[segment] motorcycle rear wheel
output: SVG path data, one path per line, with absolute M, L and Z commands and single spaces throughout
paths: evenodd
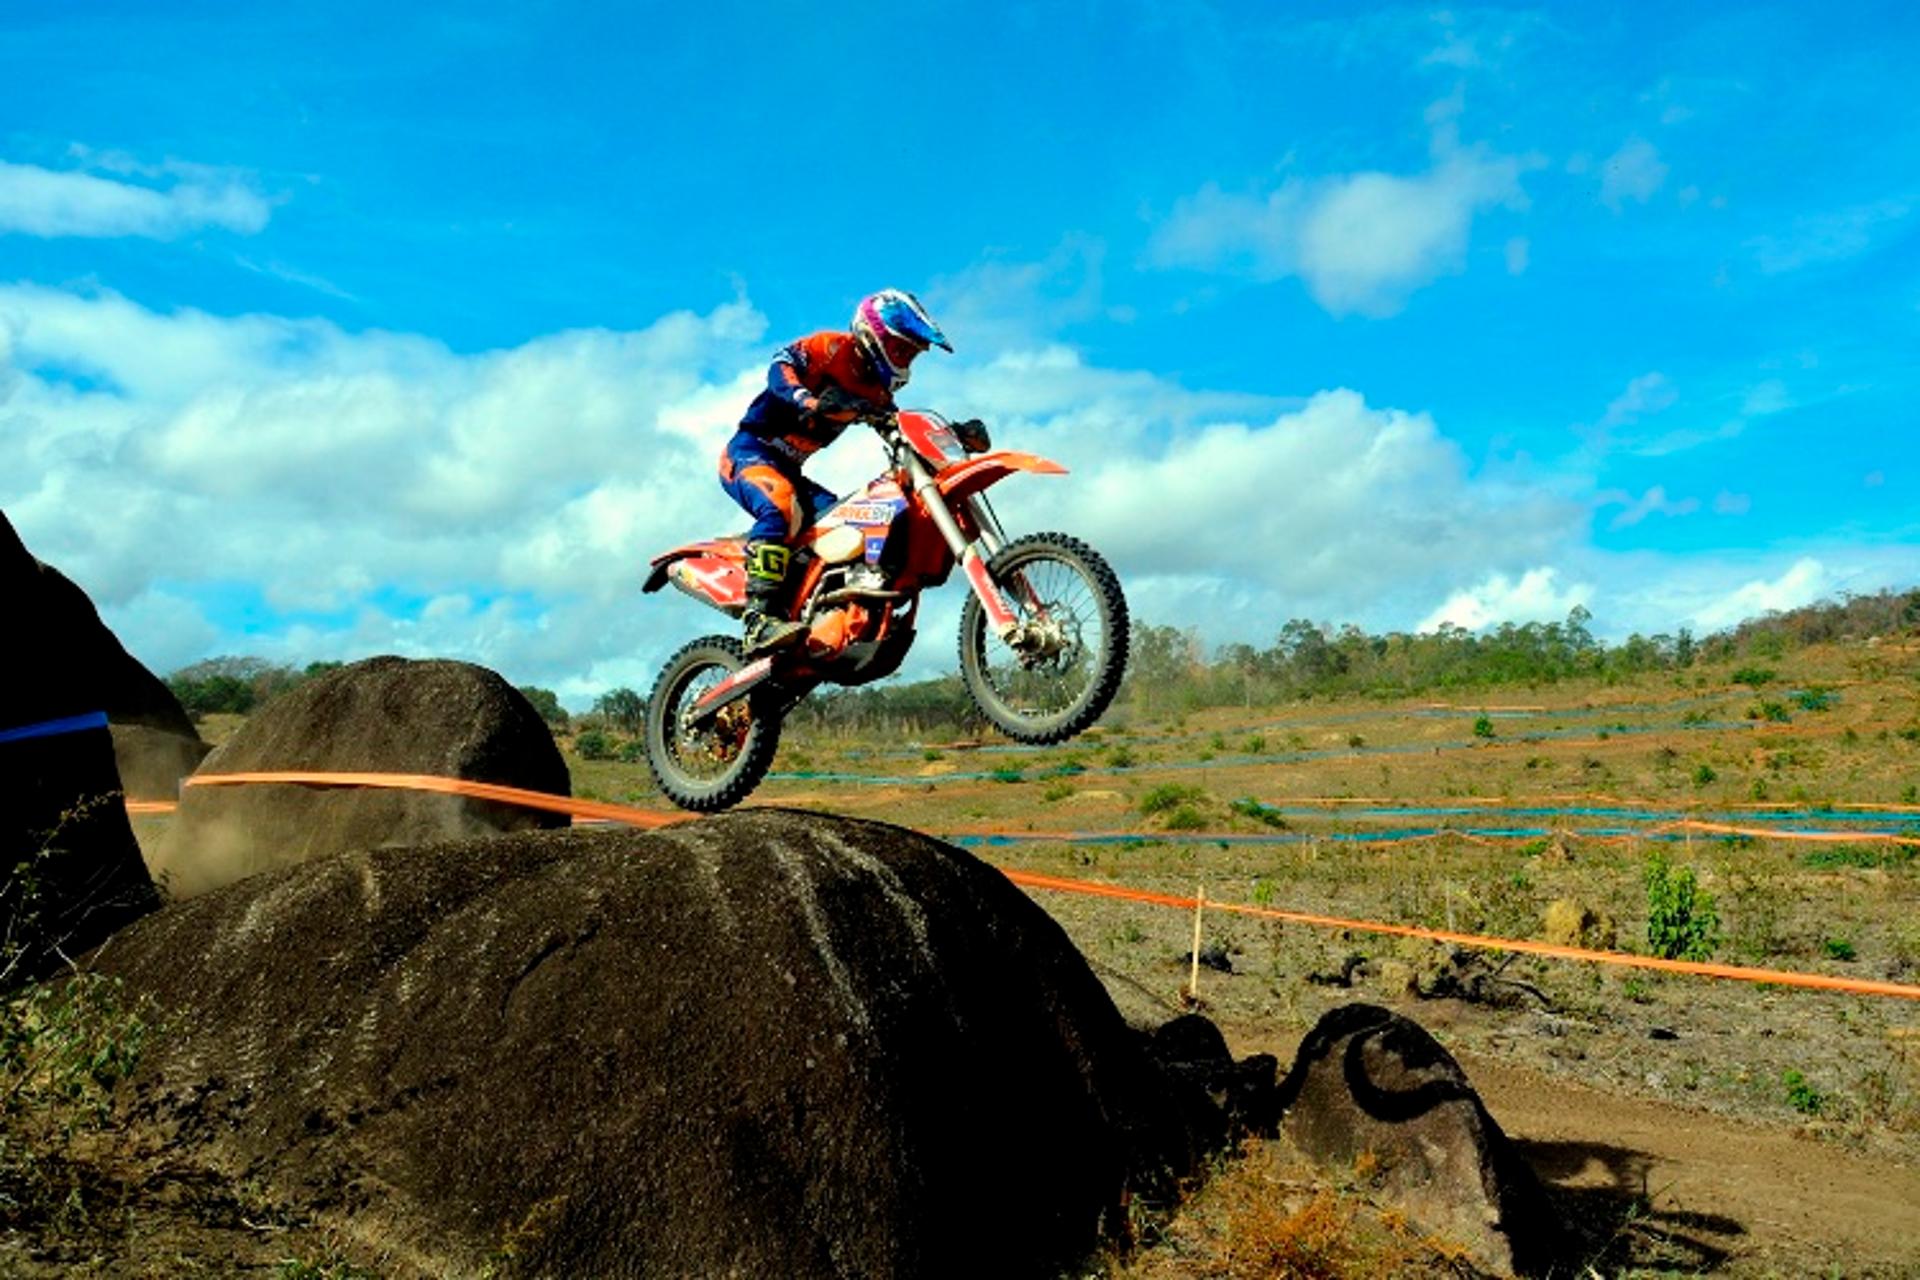
M 737 804 L 753 791 L 771 767 L 782 723 L 752 693 L 724 708 L 702 724 L 693 723 L 691 710 L 702 695 L 747 663 L 741 644 L 730 636 L 713 635 L 686 644 L 669 659 L 659 675 L 647 703 L 644 746 L 649 767 L 658 786 L 675 805 L 698 812 L 717 812 Z
M 1037 533 L 1008 542 L 989 567 L 1021 623 L 1052 629 L 1059 647 L 1053 652 L 1018 651 L 990 632 L 978 597 L 970 594 L 963 608 L 958 638 L 962 677 L 972 697 L 991 722 L 1018 742 L 1041 745 L 1063 741 L 1092 725 L 1110 704 L 1124 673 L 1129 641 L 1129 612 L 1117 577 L 1100 554 L 1078 540 L 1060 533 Z

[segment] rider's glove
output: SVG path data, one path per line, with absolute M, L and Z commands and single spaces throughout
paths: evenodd
M 836 386 L 829 386 L 816 396 L 810 410 L 815 416 L 846 422 L 872 412 L 874 407 L 867 401 Z
M 955 436 L 968 453 L 975 454 L 986 452 L 991 448 L 989 433 L 984 423 L 978 419 L 969 419 L 963 421 L 952 423 L 951 428 Z

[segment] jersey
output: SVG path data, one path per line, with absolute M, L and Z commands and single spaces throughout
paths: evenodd
M 780 349 L 769 368 L 768 385 L 750 404 L 739 426 L 798 464 L 839 437 L 847 424 L 807 414 L 802 407 L 830 385 L 887 409 L 894 405 L 891 390 L 878 379 L 853 335 L 832 330 L 813 333 Z

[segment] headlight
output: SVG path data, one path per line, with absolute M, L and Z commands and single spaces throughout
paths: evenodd
M 976 454 L 988 451 L 991 447 L 990 435 L 984 423 L 976 418 L 952 424 L 952 431 L 968 453 Z

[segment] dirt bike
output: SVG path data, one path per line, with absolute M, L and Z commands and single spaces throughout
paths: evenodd
M 709 813 L 737 804 L 755 788 L 771 766 L 784 717 L 820 684 L 864 685 L 897 671 L 914 641 L 921 591 L 944 583 L 957 565 L 971 590 L 959 623 L 959 657 L 964 686 L 987 719 L 1019 743 L 1058 743 L 1090 726 L 1107 708 L 1122 678 L 1128 643 L 1129 614 L 1117 576 L 1095 550 L 1060 532 L 1007 538 L 984 490 L 1014 474 L 1061 475 L 1065 467 L 1033 454 L 995 450 L 977 422 L 956 427 L 935 413 L 904 411 L 867 417 L 887 453 L 888 470 L 817 520 L 796 542 L 783 615 L 808 627 L 799 642 L 750 659 L 737 638 L 709 635 L 685 645 L 666 662 L 647 701 L 644 750 L 659 788 L 680 807 Z M 685 544 L 653 559 L 643 589 L 650 594 L 670 583 L 703 603 L 737 618 L 746 606 L 745 545 L 742 535 Z

